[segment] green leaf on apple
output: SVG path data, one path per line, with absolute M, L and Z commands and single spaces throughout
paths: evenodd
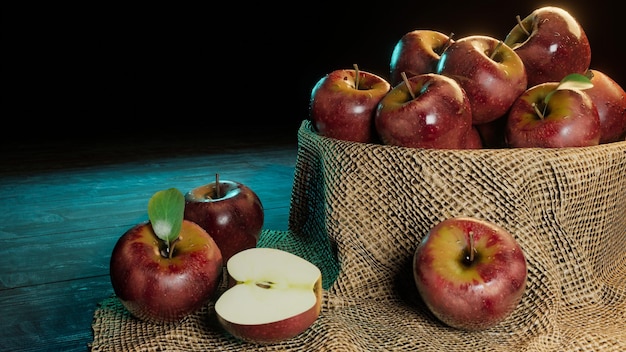
M 556 89 L 576 89 L 583 90 L 588 89 L 593 87 L 593 83 L 590 80 L 586 75 L 575 73 L 573 73 L 568 75 L 561 80 L 559 85 Z
M 551 97 L 555 91 L 559 90 L 574 89 L 583 90 L 588 89 L 593 87 L 593 84 L 587 76 L 577 73 L 573 73 L 564 77 L 559 83 L 559 84 L 555 90 L 546 95 L 543 102 L 547 105 Z
M 185 200 L 183 195 L 177 188 L 170 188 L 170 189 L 159 191 L 154 194 L 149 201 L 148 206 L 148 216 L 157 237 L 165 242 L 169 248 L 171 243 L 177 239 L 181 229 L 184 215 Z

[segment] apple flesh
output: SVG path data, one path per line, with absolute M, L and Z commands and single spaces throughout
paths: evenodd
M 185 201 L 184 218 L 198 224 L 214 239 L 221 251 L 224 263 L 234 254 L 245 249 L 256 247 L 261 233 L 264 221 L 264 212 L 262 204 L 256 193 L 250 188 L 239 182 L 228 180 L 221 180 L 216 176 L 216 181 L 195 188 L 185 193 Z
M 425 29 L 418 29 L 405 33 L 396 44 L 393 50 L 390 62 L 390 76 L 389 81 L 392 86 L 395 86 L 403 80 L 402 73 L 409 77 L 427 73 L 436 73 L 438 63 L 441 55 L 454 40 L 447 35 L 437 31 Z
M 435 225 L 422 240 L 416 249 L 413 260 L 414 278 L 417 289 L 427 307 L 440 321 L 454 328 L 473 331 L 487 329 L 498 324 L 506 318 L 515 310 L 522 298 L 525 291 L 527 278 L 527 265 L 525 256 L 519 244 L 509 232 L 496 224 L 472 217 L 457 217 L 446 219 Z
M 598 70 L 591 69 L 587 72 L 594 87 L 585 90 L 585 93 L 590 96 L 597 109 L 600 121 L 600 144 L 609 143 L 623 140 L 626 135 L 626 93 L 622 87 L 610 77 L 606 74 Z
M 222 278 L 223 268 L 222 255 L 217 245 L 204 229 L 192 222 L 183 220 L 179 237 L 171 257 L 163 255 L 164 243 L 156 235 L 150 222 L 141 223 L 131 228 L 120 237 L 114 247 L 110 260 L 110 278 L 115 293 L 125 308 L 138 319 L 155 323 L 176 322 L 197 311 L 211 300 Z
M 449 76 L 457 80 L 469 98 L 472 112 L 473 124 L 483 124 L 494 120 L 504 115 L 513 103 L 527 88 L 527 77 L 524 64 L 519 56 L 510 48 L 497 39 L 489 36 L 479 35 L 473 35 L 455 40 L 441 57 L 439 68 L 439 73 Z
M 228 288 L 218 299 L 215 304 L 215 310 L 219 323 L 232 335 L 244 341 L 259 344 L 272 344 L 295 337 L 309 328 L 317 319 L 321 311 L 322 295 L 322 278 L 320 270 L 314 264 L 292 253 L 272 248 L 254 248 L 239 252 L 227 262 Z
M 365 143 L 371 143 L 376 141 L 376 135 L 374 129 L 374 114 L 377 105 L 382 98 L 391 88 L 387 80 L 371 72 L 359 70 L 355 69 L 341 69 L 333 71 L 320 79 L 312 89 L 310 98 L 309 115 L 314 127 L 320 135 L 337 139 Z
M 590 44 L 585 32 L 579 22 L 568 12 L 562 8 L 554 6 L 539 7 L 533 11 L 510 30 L 504 41 L 506 45 L 512 48 L 519 56 L 524 63 L 528 78 L 528 88 L 544 82 L 559 82 L 566 76 L 572 73 L 584 74 L 589 67 L 591 60 L 591 51 Z
M 452 149 L 465 149 L 467 145 L 466 140 L 471 132 L 472 115 L 469 100 L 461 86 L 452 78 L 432 73 L 428 73 L 408 78 L 394 87 L 379 103 L 375 117 L 375 128 L 383 144 L 415 148 Z
M 517 148 L 547 148 L 580 147 L 598 145 L 600 140 L 600 122 L 597 109 L 591 98 L 583 90 L 571 89 L 554 90 L 559 86 L 559 82 L 546 82 L 530 88 L 518 98 L 511 108 L 508 114 L 505 129 L 505 137 L 507 146 Z M 545 97 L 552 92 L 553 93 L 547 104 L 544 103 Z

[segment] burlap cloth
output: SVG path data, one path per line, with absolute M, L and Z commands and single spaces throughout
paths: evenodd
M 299 336 L 278 345 L 257 346 L 240 342 L 223 331 L 216 321 L 212 305 L 176 324 L 161 326 L 140 322 L 130 317 L 115 297 L 104 300 L 94 312 L 92 351 L 495 351 L 626 351 L 626 141 L 593 147 L 562 149 L 514 149 L 457 151 L 423 150 L 339 141 L 318 136 L 308 121 L 303 121 L 298 133 L 298 152 L 294 178 L 288 231 L 263 230 L 259 246 L 285 249 L 314 262 L 322 270 L 325 288 L 321 315 L 313 326 Z M 457 215 L 476 216 L 500 224 L 516 236 L 527 256 L 529 272 L 526 292 L 518 307 L 507 319 L 491 329 L 477 332 L 466 332 L 447 327 L 434 318 L 421 301 L 414 286 L 410 262 L 418 242 L 435 222 Z

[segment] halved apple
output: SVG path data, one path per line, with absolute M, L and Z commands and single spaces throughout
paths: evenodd
M 317 266 L 301 257 L 279 249 L 257 247 L 244 250 L 232 256 L 227 263 L 227 272 L 229 280 L 229 288 L 216 300 L 215 309 L 218 320 L 225 330 L 234 336 L 245 341 L 260 344 L 272 344 L 294 337 L 308 329 L 318 318 L 321 310 L 322 296 L 322 274 Z

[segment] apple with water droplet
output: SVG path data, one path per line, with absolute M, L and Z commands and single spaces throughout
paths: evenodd
M 472 114 L 469 99 L 459 83 L 450 77 L 433 73 L 428 73 L 406 78 L 403 82 L 397 85 L 379 102 L 375 117 L 375 128 L 383 144 L 415 148 L 444 149 L 467 149 L 475 147 L 476 137 L 472 128 Z
M 428 73 L 436 73 L 439 60 L 441 55 L 454 40 L 450 36 L 435 30 L 423 29 L 415 29 L 404 34 L 396 44 L 393 49 L 390 61 L 390 76 L 389 81 L 392 87 L 402 82 L 404 73 L 408 78 L 418 75 Z
M 495 326 L 507 318 L 516 308 L 524 295 L 527 279 L 527 263 L 525 255 L 515 237 L 504 228 L 494 223 L 474 217 L 452 217 L 435 224 L 422 239 L 415 251 L 413 259 L 414 280 L 420 296 L 428 308 L 440 321 L 453 328 L 471 331 L 483 330 Z
M 600 144 L 609 143 L 623 140 L 626 135 L 626 93 L 622 87 L 607 74 L 595 69 L 590 69 L 587 73 L 593 86 L 585 91 L 590 97 L 594 103 L 597 109 L 600 122 Z
M 246 249 L 256 247 L 264 224 L 264 211 L 262 203 L 257 194 L 249 187 L 238 181 L 220 179 L 217 173 L 215 181 L 192 189 L 185 194 L 185 203 L 184 218 L 200 225 L 214 239 L 221 251 L 225 264 L 234 253 Z
M 600 141 L 601 127 L 598 112 L 594 102 L 586 92 L 591 86 L 589 79 L 579 74 L 572 74 L 567 76 L 560 82 L 546 82 L 530 88 L 523 93 L 514 103 L 508 113 L 505 128 L 505 139 L 508 146 L 514 148 L 550 148 L 581 147 L 598 145 Z
M 154 323 L 168 323 L 178 321 L 200 309 L 212 299 L 223 277 L 223 265 L 221 251 L 210 235 L 197 224 L 183 219 L 184 197 L 182 193 L 175 189 L 156 192 L 150 200 L 148 210 L 150 220 L 137 224 L 124 233 L 115 244 L 110 260 L 110 279 L 115 293 L 125 308 L 136 318 Z
M 513 49 L 522 60 L 526 69 L 528 82 L 528 87 L 547 82 L 558 82 L 571 73 L 584 74 L 591 62 L 591 47 L 586 33 L 576 18 L 563 8 L 555 6 L 544 6 L 534 10 L 524 18 L 517 17 L 517 24 L 513 27 L 505 38 L 504 43 Z
M 359 69 L 356 64 L 353 69 L 337 69 L 320 78 L 311 90 L 309 106 L 309 117 L 315 129 L 320 135 L 341 140 L 368 143 L 375 142 L 377 137 L 374 127 L 374 115 L 378 103 L 390 89 L 390 85 L 387 80 L 377 74 Z

